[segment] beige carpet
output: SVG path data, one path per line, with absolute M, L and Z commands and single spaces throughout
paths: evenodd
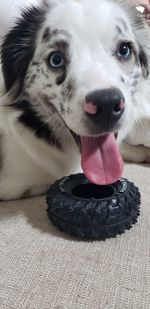
M 124 234 L 114 239 L 104 241 L 88 242 L 78 241 L 70 238 L 59 232 L 49 223 L 46 212 L 46 207 L 43 197 L 7 203 L 0 203 L 0 309 L 110 309 L 150 309 L 150 168 L 132 164 L 125 167 L 125 174 L 129 179 L 134 181 L 140 187 L 142 195 L 142 209 L 138 224 Z

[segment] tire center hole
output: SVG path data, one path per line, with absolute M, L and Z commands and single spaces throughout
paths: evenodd
M 111 197 L 114 193 L 114 188 L 110 185 L 105 186 L 101 186 L 93 184 L 82 184 L 72 189 L 72 194 L 77 197 L 81 198 L 90 199 L 90 198 L 101 199 Z

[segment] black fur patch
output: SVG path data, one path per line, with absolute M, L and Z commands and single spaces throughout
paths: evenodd
M 124 77 L 121 76 L 120 79 L 122 83 L 125 83 L 125 81 Z
M 69 45 L 67 41 L 65 40 L 58 40 L 60 41 L 56 41 L 53 45 L 51 45 L 53 49 L 55 49 L 61 51 L 61 52 L 66 54 L 67 56 L 68 53 Z
M 49 41 L 51 36 L 50 28 L 48 27 L 47 27 L 44 32 L 43 34 L 42 41 L 45 41 L 43 42 L 47 41 L 46 42 Z
M 75 92 L 75 82 L 71 79 L 67 82 L 68 83 L 64 85 L 61 92 L 64 102 L 65 101 L 67 100 L 65 99 L 70 100 L 71 100 L 73 95 Z
M 17 109 L 20 110 L 23 112 L 21 116 L 20 115 L 19 120 L 24 126 L 33 131 L 34 135 L 38 138 L 45 140 L 45 142 L 54 146 L 61 150 L 63 148 L 58 140 L 58 139 L 54 134 L 54 133 L 47 123 L 44 123 L 39 117 L 36 112 L 27 100 L 23 100 L 19 101 L 12 105 Z
M 140 47 L 140 51 L 139 56 L 140 63 L 143 70 L 143 75 L 145 79 L 148 78 L 149 74 L 149 65 L 147 56 L 142 47 Z
M 19 91 L 21 90 L 27 69 L 32 58 L 34 53 L 35 47 L 35 42 L 37 35 L 37 33 L 41 27 L 41 26 L 45 19 L 46 12 L 48 9 L 48 5 L 44 1 L 42 7 L 32 7 L 22 12 L 22 17 L 18 21 L 14 27 L 8 34 L 4 40 L 1 53 L 2 65 L 6 89 L 8 91 L 17 80 L 19 83 Z
M 60 73 L 60 74 L 56 79 L 56 84 L 59 86 L 60 85 L 65 81 L 66 77 L 66 71 L 64 68 L 64 72 Z
M 74 84 L 73 80 L 70 80 L 67 85 L 66 88 L 66 96 L 70 101 L 74 92 Z

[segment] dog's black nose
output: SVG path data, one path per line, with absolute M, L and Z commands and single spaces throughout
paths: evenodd
M 119 89 L 115 88 L 108 88 L 110 89 L 97 90 L 88 94 L 85 101 L 84 108 L 85 111 L 95 124 L 99 126 L 104 130 L 111 130 L 119 119 L 120 119 L 124 111 L 125 107 L 125 101 L 124 97 L 122 93 Z

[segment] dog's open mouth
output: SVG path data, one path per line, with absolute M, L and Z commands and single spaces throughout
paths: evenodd
M 118 180 L 122 176 L 123 168 L 123 162 L 116 139 L 116 135 L 113 133 L 110 133 L 96 137 L 92 136 L 88 137 L 78 136 L 74 136 L 78 145 L 80 144 L 81 148 L 81 163 L 84 173 L 89 180 L 93 183 L 100 185 L 104 185 L 111 184 Z

